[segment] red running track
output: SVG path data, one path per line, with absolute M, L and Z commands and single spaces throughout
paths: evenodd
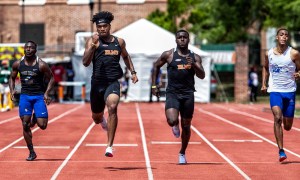
M 295 119 L 293 128 L 290 132 L 284 131 L 284 145 L 288 158 L 284 163 L 278 163 L 278 150 L 273 133 L 273 117 L 267 104 L 248 105 L 244 104 L 196 104 L 194 116 L 192 123 L 192 134 L 189 146 L 186 153 L 188 165 L 177 165 L 180 146 L 180 139 L 175 138 L 166 122 L 163 103 L 133 103 L 121 103 L 118 110 L 119 122 L 115 140 L 114 157 L 110 158 L 104 156 L 106 140 L 106 132 L 92 122 L 89 104 L 53 104 L 49 106 L 49 125 L 45 131 L 33 127 L 33 140 L 38 157 L 35 161 L 31 162 L 24 161 L 28 154 L 25 142 L 22 136 L 22 128 L 17 108 L 9 112 L 1 113 L 0 120 L 0 167 L 2 171 L 0 179 L 130 179 L 237 179 L 300 179 L 300 124 L 299 119 Z

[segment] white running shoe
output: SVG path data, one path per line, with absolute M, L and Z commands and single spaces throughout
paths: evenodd
M 108 157 L 113 157 L 113 155 L 112 151 L 113 151 L 112 147 L 107 147 L 106 149 L 105 156 Z
M 105 118 L 103 116 L 102 122 L 100 124 L 102 128 L 104 131 L 108 131 L 107 122 Z
M 179 164 L 186 164 L 187 163 L 186 158 L 184 154 L 179 153 Z
M 175 137 L 178 138 L 180 137 L 180 130 L 179 125 L 174 126 L 172 127 L 172 131 Z

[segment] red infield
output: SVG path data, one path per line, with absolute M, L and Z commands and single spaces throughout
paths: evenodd
M 114 158 L 105 157 L 106 133 L 101 127 L 92 122 L 89 104 L 53 104 L 49 106 L 49 121 L 48 128 L 44 131 L 36 127 L 32 129 L 34 146 L 38 156 L 36 160 L 32 162 L 25 161 L 28 151 L 22 135 L 22 127 L 18 115 L 18 109 L 1 114 L 0 121 L 0 166 L 1 172 L 0 179 L 107 179 L 159 179 L 163 180 L 170 179 L 270 179 L 274 180 L 281 179 L 300 179 L 300 120 L 295 118 L 293 128 L 290 132 L 284 131 L 284 146 L 288 159 L 282 163 L 278 163 L 278 150 L 273 133 L 273 118 L 268 104 L 247 105 L 243 104 L 196 104 L 192 127 L 192 135 L 186 154 L 188 165 L 178 165 L 178 154 L 180 147 L 180 139 L 174 138 L 170 128 L 166 122 L 163 103 L 120 103 L 119 108 L 119 122 L 114 145 Z

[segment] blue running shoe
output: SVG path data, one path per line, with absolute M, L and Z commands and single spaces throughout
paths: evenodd
M 172 131 L 175 137 L 178 138 L 180 137 L 180 130 L 179 125 L 174 126 L 172 127 Z
M 37 158 L 37 156 L 35 152 L 30 152 L 30 153 L 27 159 L 25 160 L 29 161 L 32 161 Z
M 279 162 L 280 162 L 284 161 L 287 157 L 283 149 L 280 149 L 279 152 Z

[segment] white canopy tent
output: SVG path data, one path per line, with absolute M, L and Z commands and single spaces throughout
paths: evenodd
M 176 47 L 175 35 L 171 33 L 149 21 L 145 19 L 141 19 L 112 34 L 125 40 L 126 44 L 126 48 L 130 55 L 134 64 L 139 80 L 138 84 L 129 84 L 128 96 L 128 100 L 137 101 L 148 101 L 150 92 L 150 76 L 152 65 L 163 52 L 171 49 Z M 195 95 L 195 102 L 210 102 L 210 81 L 211 73 L 210 68 L 211 62 L 211 58 L 209 54 L 192 45 L 189 45 L 189 49 L 202 57 L 202 64 L 206 73 L 206 77 L 202 80 L 195 78 L 195 86 L 196 90 Z M 84 49 L 80 48 L 76 50 L 75 55 L 82 56 Z M 166 72 L 166 65 L 162 69 L 165 74 Z M 86 36 L 90 36 L 90 33 L 85 33 Z M 122 66 L 125 65 L 121 59 Z M 163 96 L 160 100 L 164 100 Z M 88 93 L 88 87 L 87 90 Z

